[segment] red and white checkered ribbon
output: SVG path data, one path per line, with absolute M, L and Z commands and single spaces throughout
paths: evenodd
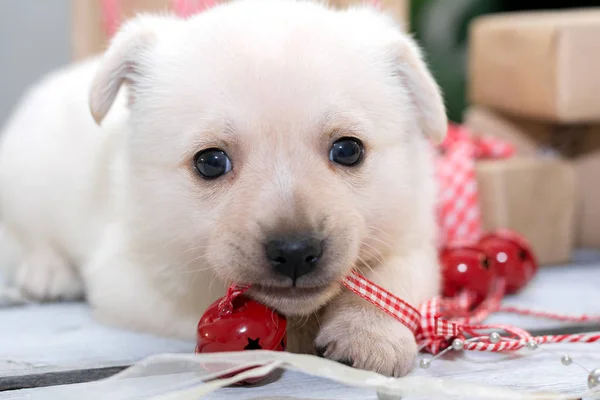
M 402 323 L 415 334 L 418 346 L 436 355 L 449 346 L 454 338 L 464 339 L 464 349 L 472 351 L 486 351 L 497 352 L 518 350 L 533 342 L 539 344 L 546 343 L 573 342 L 588 343 L 600 341 L 600 334 L 553 335 L 534 337 L 525 330 L 509 325 L 502 324 L 486 325 L 481 323 L 491 314 L 501 309 L 500 304 L 505 292 L 505 282 L 499 279 L 491 295 L 474 310 L 470 311 L 475 296 L 466 291 L 453 298 L 437 297 L 423 304 L 419 310 L 357 273 L 353 272 L 342 281 L 345 287 L 376 306 Z M 501 340 L 496 343 L 491 342 L 488 333 L 492 331 L 503 332 Z M 598 317 L 582 316 L 571 319 L 591 321 Z M 543 313 L 545 317 L 558 314 Z
M 233 301 L 238 297 L 245 293 L 250 287 L 249 285 L 243 285 L 233 284 L 229 286 L 225 296 L 221 300 L 218 305 L 219 311 L 221 315 L 231 314 L 233 311 Z
M 499 284 L 493 294 L 476 309 L 473 315 L 450 320 L 449 309 L 465 316 L 465 311 L 460 308 L 470 306 L 473 297 L 468 295 L 460 295 L 452 299 L 437 297 L 423 304 L 419 310 L 365 278 L 356 272 L 352 272 L 343 282 L 344 286 L 353 292 L 376 306 L 409 328 L 415 335 L 418 345 L 434 354 L 438 353 L 449 345 L 451 340 L 458 337 L 462 338 L 484 336 L 486 331 L 493 330 L 499 330 L 508 333 L 500 343 L 486 343 L 483 339 L 479 341 L 466 343 L 465 349 L 483 351 L 501 351 L 523 347 L 532 339 L 531 335 L 521 329 L 507 325 L 482 325 L 478 324 L 492 312 L 499 307 L 499 301 L 504 292 L 504 285 Z
M 408 303 L 393 295 L 389 292 L 355 272 L 353 272 L 342 282 L 344 286 L 362 298 L 373 304 L 405 325 L 416 335 L 419 330 L 421 322 L 421 316 L 418 310 Z
M 436 172 L 438 183 L 438 221 L 440 228 L 439 245 L 457 242 L 476 242 L 482 233 L 482 226 L 479 203 L 475 165 L 477 159 L 487 159 L 508 158 L 514 154 L 514 146 L 494 138 L 484 138 L 474 137 L 466 127 L 454 124 L 450 124 L 448 128 L 447 137 L 438 149 L 438 156 L 436 160 Z
M 419 348 L 436 355 L 451 344 L 453 339 L 459 338 L 464 340 L 464 349 L 472 351 L 486 351 L 497 352 L 518 350 L 533 342 L 538 344 L 567 342 L 572 343 L 588 343 L 600 341 L 600 334 L 587 334 L 553 335 L 534 337 L 524 330 L 514 326 L 501 324 L 487 325 L 481 323 L 491 314 L 499 310 L 562 320 L 590 322 L 600 320 L 600 316 L 596 317 L 587 316 L 573 317 L 549 313 L 536 313 L 509 307 L 502 308 L 500 304 L 505 292 L 505 284 L 501 279 L 486 300 L 471 311 L 475 296 L 467 290 L 452 298 L 436 297 L 426 302 L 418 309 L 353 270 L 341 283 L 349 290 L 377 307 L 404 325 L 414 334 Z M 251 286 L 232 284 L 219 304 L 222 314 L 231 312 L 234 299 L 247 291 Z M 494 344 L 488 336 L 490 331 L 503 332 L 502 339 Z

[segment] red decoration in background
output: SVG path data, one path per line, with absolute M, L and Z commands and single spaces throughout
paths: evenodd
M 476 159 L 495 159 L 511 157 L 514 153 L 514 147 L 500 140 L 489 138 L 475 138 L 468 129 L 461 125 L 450 124 L 448 130 L 446 138 L 439 148 L 436 163 L 436 169 L 438 184 L 438 218 L 440 229 L 440 236 L 439 241 L 441 245 L 455 242 L 468 243 L 476 243 L 482 233 L 482 226 L 477 189 L 477 183 L 475 169 Z
M 181 17 L 187 17 L 194 14 L 205 11 L 205 10 L 215 6 L 217 4 L 217 0 L 171 0 L 172 7 L 176 14 Z
M 482 237 L 479 242 L 479 247 L 488 253 L 494 259 L 498 274 L 504 278 L 506 282 L 506 290 L 508 294 L 513 294 L 517 292 L 521 289 L 531 280 L 538 269 L 537 261 L 530 247 L 525 239 L 516 233 L 506 230 L 498 230 L 492 234 L 488 234 Z
M 486 234 L 475 244 L 460 245 L 456 244 L 443 247 L 440 252 L 440 263 L 442 268 L 443 284 L 443 296 L 448 297 L 454 297 L 466 288 L 474 294 L 473 304 L 477 305 L 488 296 L 497 278 L 503 278 L 506 294 L 514 294 L 524 287 L 531 280 L 538 269 L 537 261 L 527 241 L 518 233 L 503 229 Z
M 480 247 L 473 245 L 460 246 L 455 245 L 453 246 L 445 246 L 440 252 L 440 262 L 442 270 L 443 284 L 443 296 L 448 297 L 455 297 L 461 293 L 465 288 L 470 288 L 475 296 L 471 303 L 479 304 L 488 296 L 492 289 L 497 275 L 497 270 L 494 264 L 494 259 L 484 252 Z
M 122 18 L 122 11 L 119 5 L 119 0 L 102 0 L 101 3 L 102 23 L 104 32 L 108 38 L 112 38 L 118 30 L 123 21 Z M 197 13 L 202 12 L 216 5 L 218 1 L 216 0 L 171 0 L 171 8 L 178 17 L 187 17 Z
M 118 0 L 104 0 L 101 2 L 102 16 L 102 22 L 105 34 L 108 38 L 112 38 L 117 31 L 121 23 L 121 14 Z

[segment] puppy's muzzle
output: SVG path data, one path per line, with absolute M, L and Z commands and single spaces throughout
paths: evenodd
M 291 278 L 294 286 L 298 278 L 310 273 L 317 268 L 323 253 L 323 241 L 311 235 L 278 237 L 268 241 L 265 246 L 265 250 L 267 259 L 273 268 L 278 274 Z

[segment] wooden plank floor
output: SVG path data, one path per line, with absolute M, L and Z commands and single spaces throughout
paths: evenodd
M 43 385 L 54 382 L 69 383 L 103 377 L 150 355 L 162 353 L 188 353 L 193 351 L 193 343 L 142 335 L 103 326 L 93 320 L 85 304 L 50 304 L 0 309 L 0 390 L 5 389 Z M 568 352 L 587 368 L 600 368 L 600 345 L 563 345 L 550 348 L 558 354 L 540 352 L 528 357 L 503 359 L 500 363 L 486 355 L 470 355 L 458 360 L 445 359 L 437 362 L 427 371 L 416 370 L 415 374 L 429 374 L 435 376 L 451 376 L 462 380 L 493 383 L 502 382 L 511 387 L 535 388 L 540 387 L 565 391 L 581 389 L 585 382 L 585 373 L 576 367 L 565 368 L 559 361 L 561 352 Z M 572 265 L 543 268 L 532 284 L 517 296 L 507 298 L 507 304 L 574 314 L 600 314 L 600 258 L 597 253 L 580 252 Z M 241 399 L 276 398 L 325 399 L 363 399 L 376 398 L 374 393 L 349 388 L 318 378 L 287 370 L 280 379 L 269 385 L 251 389 L 223 389 L 210 398 L 219 399 Z M 51 399 L 54 393 L 63 400 L 67 389 L 77 398 L 78 391 L 84 390 L 87 394 L 85 398 L 93 399 L 90 391 L 96 383 L 21 390 L 11 390 L 0 393 L 0 399 Z M 488 321 L 510 323 L 532 330 L 568 328 L 569 324 L 498 314 Z M 120 383 L 122 397 L 116 392 L 110 398 L 126 398 L 137 390 L 142 398 L 143 391 L 162 385 L 163 380 L 156 379 L 133 387 L 128 387 L 128 383 Z M 301 388 L 311 387 L 309 393 Z
M 20 307 L 13 307 L 0 310 L 0 377 L 62 371 L 67 370 L 121 366 L 132 363 L 153 354 L 168 352 L 193 352 L 194 343 L 168 339 L 139 334 L 103 326 L 94 320 L 85 304 L 49 304 Z
M 588 369 L 600 366 L 600 344 L 593 345 L 563 345 L 553 348 L 554 354 L 544 351 L 539 351 L 519 357 L 494 354 L 469 354 L 455 358 L 448 358 L 434 362 L 428 370 L 417 369 L 412 375 L 448 379 L 485 385 L 501 386 L 523 392 L 540 391 L 550 391 L 571 394 L 587 390 L 587 373 L 573 364 L 567 367 L 560 364 L 560 353 L 567 352 L 579 363 Z M 183 386 L 190 382 L 190 374 L 176 374 L 108 382 L 97 382 L 23 390 L 0 392 L 0 400 L 93 400 L 97 399 L 126 400 L 141 399 Z M 285 371 L 273 381 L 254 387 L 235 387 L 222 389 L 205 397 L 210 400 L 304 400 L 313 399 L 330 400 L 334 399 L 363 400 L 377 400 L 377 394 L 372 390 L 351 387 L 307 374 L 295 371 Z M 465 392 L 461 399 L 480 399 Z M 406 398 L 403 400 L 418 400 L 415 398 Z M 428 400 L 439 398 L 428 396 Z

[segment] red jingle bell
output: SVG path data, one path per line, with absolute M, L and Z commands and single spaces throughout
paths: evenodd
M 475 305 L 481 303 L 488 295 L 496 278 L 496 271 L 493 261 L 481 248 L 471 245 L 448 245 L 441 249 L 440 254 L 440 262 L 442 267 L 443 285 L 443 295 L 446 297 L 454 297 L 464 290 L 471 290 L 476 296 Z
M 509 294 L 514 294 L 524 287 L 533 277 L 538 269 L 538 263 L 528 242 L 520 235 L 512 231 L 503 229 L 484 235 L 479 242 L 479 246 L 487 252 L 494 259 L 498 272 L 498 276 L 505 279 L 506 285 L 506 292 Z
M 286 347 L 286 329 L 287 323 L 286 318 L 262 304 L 242 295 L 227 297 L 217 300 L 204 313 L 197 326 L 197 338 L 196 353 L 231 352 L 247 350 L 261 350 L 284 351 Z M 244 384 L 253 384 L 267 377 L 261 377 L 240 382 Z M 229 377 L 243 371 L 238 371 Z

